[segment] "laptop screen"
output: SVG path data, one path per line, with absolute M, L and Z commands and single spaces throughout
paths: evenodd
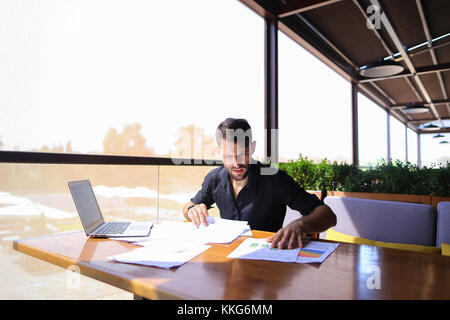
M 91 185 L 89 180 L 83 180 L 81 181 L 75 181 L 69 182 L 69 187 L 83 226 L 87 234 L 93 231 L 97 227 L 104 222 L 104 221 L 97 202 Z

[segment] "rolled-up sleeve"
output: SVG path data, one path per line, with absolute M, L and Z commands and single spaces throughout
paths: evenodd
M 196 204 L 200 204 L 202 203 L 206 205 L 208 209 L 210 208 L 215 201 L 214 200 L 212 193 L 213 182 L 212 175 L 208 174 L 203 181 L 201 190 L 197 192 L 197 193 L 192 199 L 191 197 L 191 202 L 195 203 Z
M 278 196 L 281 202 L 286 205 L 290 207 L 291 209 L 299 211 L 303 215 L 307 215 L 312 212 L 315 208 L 324 204 L 316 195 L 308 193 L 301 187 L 298 184 L 293 178 L 283 171 L 279 169 L 278 176 Z

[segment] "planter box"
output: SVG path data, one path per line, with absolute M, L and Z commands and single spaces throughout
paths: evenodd
M 378 193 L 349 192 L 335 191 L 328 191 L 326 196 L 335 196 L 348 197 L 370 199 L 377 200 L 394 201 L 407 202 L 427 204 L 431 205 L 432 203 L 431 196 L 427 195 L 418 195 L 400 194 Z
M 322 197 L 322 193 L 321 191 L 313 190 L 306 190 L 307 192 L 311 194 L 315 194 L 319 199 L 323 200 Z
M 370 199 L 377 200 L 408 202 L 426 204 L 431 205 L 435 208 L 437 207 L 437 203 L 441 201 L 450 201 L 450 197 L 444 197 L 424 195 L 397 194 L 381 193 L 372 193 L 352 192 L 332 191 L 328 191 L 326 196 L 333 196 L 348 197 Z
M 434 208 L 437 208 L 437 204 L 442 201 L 446 201 L 450 202 L 450 197 L 433 196 L 432 197 L 432 204 Z

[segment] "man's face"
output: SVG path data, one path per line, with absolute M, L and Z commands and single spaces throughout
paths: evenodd
M 239 181 L 243 180 L 247 177 L 249 168 L 250 158 L 254 150 L 255 142 L 252 143 L 250 150 L 243 145 L 238 143 L 234 143 L 223 139 L 220 149 L 224 166 L 227 171 L 232 179 Z

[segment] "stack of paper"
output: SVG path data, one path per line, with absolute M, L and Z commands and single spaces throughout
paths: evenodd
M 180 222 L 166 222 L 159 224 L 154 224 L 149 237 L 131 238 L 111 238 L 117 240 L 130 242 L 143 247 L 126 253 L 109 257 L 118 262 L 160 267 L 165 268 L 169 268 L 181 265 L 198 255 L 210 247 L 205 243 L 230 243 L 240 236 L 245 235 L 252 236 L 251 230 L 246 221 L 238 221 L 222 219 L 215 219 L 212 217 L 208 217 L 208 226 L 201 225 L 197 229 L 192 223 Z
M 215 219 L 212 217 L 208 217 L 208 226 L 201 225 L 197 228 L 191 224 L 193 231 L 192 236 L 201 239 L 207 243 L 230 243 L 243 234 L 245 234 L 251 231 L 247 221 L 240 221 L 224 219 Z
M 230 258 L 277 261 L 286 262 L 309 263 L 321 263 L 337 248 L 339 244 L 326 242 L 310 241 L 306 244 L 304 248 L 290 249 L 285 249 L 271 248 L 271 244 L 264 239 L 255 239 L 251 238 L 244 241 L 232 252 L 226 257 Z
M 239 221 L 224 219 L 214 219 L 214 217 L 208 216 L 208 226 L 200 225 L 197 229 L 193 224 L 179 221 L 173 222 L 165 222 L 158 224 L 154 224 L 149 237 L 112 238 L 111 239 L 130 242 L 135 244 L 144 246 L 153 240 L 164 239 L 177 239 L 181 240 L 194 241 L 198 243 L 230 243 L 240 236 L 252 236 L 252 233 L 247 221 Z
M 165 268 L 170 268 L 180 266 L 211 247 L 211 246 L 206 245 L 193 242 L 189 242 L 176 240 L 155 240 L 151 243 L 147 243 L 145 247 L 137 249 L 121 254 L 109 257 L 111 259 L 118 262 Z

